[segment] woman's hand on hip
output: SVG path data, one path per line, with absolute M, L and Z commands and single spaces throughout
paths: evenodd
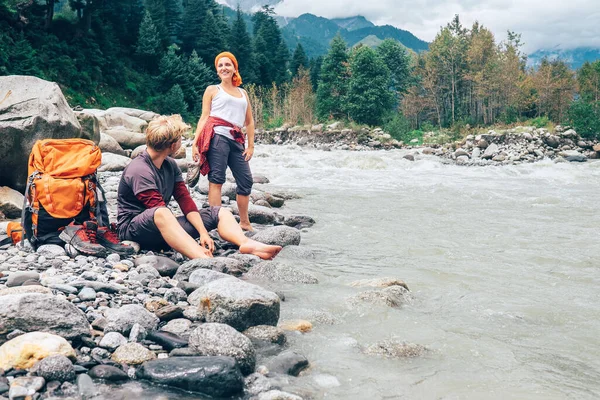
M 249 147 L 244 150 L 243 154 L 245 161 L 249 161 L 252 157 L 254 152 L 254 147 Z

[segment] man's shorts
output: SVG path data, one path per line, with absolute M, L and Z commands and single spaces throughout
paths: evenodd
M 162 236 L 154 221 L 154 213 L 160 207 L 154 207 L 146 210 L 132 219 L 127 227 L 123 236 L 126 240 L 130 240 L 139 243 L 142 249 L 151 250 L 164 250 L 170 247 L 165 241 Z M 212 206 L 208 208 L 202 208 L 199 212 L 204 225 L 207 231 L 210 231 L 217 228 L 219 220 L 218 214 L 220 210 L 220 206 Z M 195 239 L 199 238 L 199 233 L 187 219 L 185 216 L 178 216 L 177 220 L 186 232 Z

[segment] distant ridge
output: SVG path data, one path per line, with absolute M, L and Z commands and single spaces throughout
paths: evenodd
M 586 61 L 593 62 L 600 59 L 600 48 L 584 47 L 578 47 L 580 48 L 568 49 L 568 50 L 556 48 L 552 49 L 540 49 L 528 55 L 528 65 L 535 67 L 539 65 L 544 57 L 550 60 L 554 60 L 558 58 L 567 62 L 571 68 L 576 69 L 580 68 Z

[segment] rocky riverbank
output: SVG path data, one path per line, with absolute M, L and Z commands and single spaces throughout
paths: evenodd
M 569 127 L 558 126 L 552 131 L 542 128 L 523 126 L 501 130 L 490 130 L 483 134 L 469 135 L 463 140 L 442 145 L 437 144 L 420 146 L 409 143 L 398 142 L 378 127 L 372 130 L 365 128 L 360 130 L 340 129 L 341 123 L 337 122 L 329 125 L 299 126 L 292 127 L 286 126 L 268 131 L 257 131 L 257 142 L 265 144 L 283 144 L 312 147 L 327 151 L 332 150 L 350 150 L 359 151 L 381 149 L 385 150 L 398 149 L 406 149 L 411 151 L 405 158 L 413 161 L 421 155 L 435 155 L 455 164 L 472 166 L 516 164 L 534 162 L 544 159 L 550 159 L 556 162 L 584 162 L 590 159 L 600 159 L 600 145 L 597 140 L 588 140 L 580 137 L 575 130 Z M 433 139 L 434 133 L 430 132 L 424 136 L 429 140 Z

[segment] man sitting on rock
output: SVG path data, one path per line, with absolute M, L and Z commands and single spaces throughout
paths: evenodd
M 246 237 L 231 212 L 219 206 L 212 206 L 199 211 L 184 182 L 181 171 L 175 161 L 170 156 L 176 153 L 182 145 L 182 135 L 189 130 L 190 126 L 184 123 L 180 115 L 160 117 L 150 122 L 146 131 L 147 149 L 132 161 L 124 170 L 118 189 L 118 234 L 120 239 L 138 242 L 143 249 L 155 250 L 170 247 L 191 259 L 212 257 L 214 243 L 207 232 L 217 227 L 220 237 L 237 245 L 241 253 L 256 255 L 263 259 L 271 259 L 281 250 L 280 246 L 267 245 Z M 177 218 L 167 206 L 173 196 L 176 200 L 184 215 Z M 200 245 L 195 239 L 200 237 Z

